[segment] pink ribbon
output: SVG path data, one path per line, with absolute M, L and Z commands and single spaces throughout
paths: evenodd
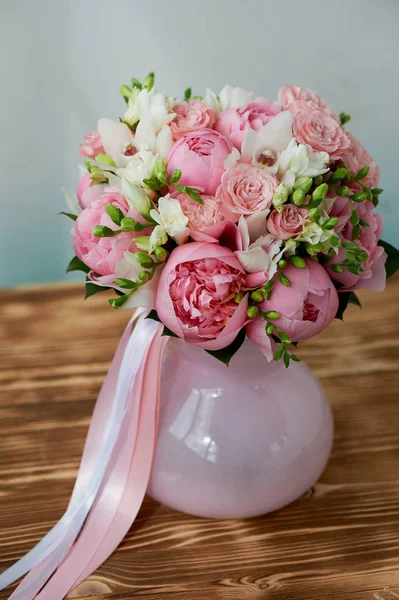
M 132 321 L 126 328 L 96 404 L 74 490 L 66 513 L 63 518 L 35 548 L 0 577 L 0 590 L 31 568 L 29 572 L 11 596 L 10 600 L 32 600 L 37 596 L 37 600 L 60 600 L 104 562 L 121 542 L 134 521 L 142 503 L 150 476 L 156 444 L 160 387 L 160 375 L 165 339 L 161 337 L 162 325 L 144 318 L 145 314 L 140 311 L 134 331 L 131 335 Z M 99 468 L 100 443 L 115 437 L 115 441 L 100 486 L 96 487 L 100 477 Z M 79 527 L 84 509 L 90 505 L 87 516 Z M 93 503 L 88 490 L 90 486 L 96 491 Z

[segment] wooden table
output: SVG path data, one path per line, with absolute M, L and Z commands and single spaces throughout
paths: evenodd
M 117 551 L 97 572 L 70 594 L 69 598 L 177 600 L 275 600 L 366 600 L 399 598 L 399 277 L 390 283 L 385 294 L 362 293 L 363 310 L 350 306 L 344 324 L 337 321 L 320 336 L 300 346 L 300 353 L 323 382 L 333 406 L 337 431 L 332 457 L 320 481 L 309 494 L 276 513 L 255 519 L 230 521 L 203 520 L 176 513 L 147 499 L 133 528 Z M 129 314 L 110 310 L 103 295 L 82 302 L 83 285 L 70 284 L 27 288 L 0 292 L 0 571 L 8 567 L 34 545 L 64 513 L 73 486 L 94 402 Z M 8 598 L 9 590 L 0 593 L 0 599 Z

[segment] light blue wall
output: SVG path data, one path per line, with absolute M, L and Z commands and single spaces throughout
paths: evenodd
M 65 266 L 72 255 L 69 234 L 70 222 L 56 214 L 65 207 L 60 187 L 75 188 L 77 181 L 78 145 L 84 133 L 94 129 L 98 116 L 120 116 L 124 107 L 117 89 L 132 76 L 143 78 L 151 69 L 156 71 L 158 88 L 178 95 L 190 84 L 198 94 L 207 86 L 218 90 L 226 83 L 249 88 L 273 100 L 278 88 L 285 83 L 296 83 L 314 88 L 332 105 L 351 114 L 353 118 L 349 128 L 362 140 L 381 166 L 381 185 L 385 189 L 381 210 L 386 222 L 385 239 L 399 245 L 399 204 L 396 191 L 398 176 L 399 37 L 397 33 L 399 4 L 396 0 L 360 0 L 327 2 L 311 0 L 278 2 L 269 0 L 177 0 L 141 2 L 126 0 L 103 2 L 96 0 L 15 0 L 0 3 L 0 286 L 65 279 Z

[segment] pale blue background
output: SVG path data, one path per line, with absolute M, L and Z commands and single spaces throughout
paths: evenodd
M 177 96 L 190 84 L 195 93 L 202 93 L 206 86 L 219 90 L 226 83 L 249 88 L 273 100 L 278 88 L 285 83 L 298 83 L 315 89 L 338 110 L 344 110 L 354 117 L 349 127 L 365 144 L 381 166 L 381 185 L 385 189 L 381 211 L 386 221 L 385 239 L 399 245 L 399 211 L 397 195 L 398 166 L 399 62 L 399 2 L 395 0 L 361 0 L 326 2 L 322 0 L 258 0 L 168 0 L 103 2 L 99 0 L 3 0 L 0 4 L 0 286 L 65 279 L 65 266 L 73 254 L 69 237 L 70 222 L 56 214 L 65 208 L 60 187 L 76 188 L 78 176 L 78 147 L 84 133 L 95 129 L 97 116 L 121 116 L 124 106 L 117 89 L 132 76 L 142 79 L 151 69 L 156 71 L 158 88 Z

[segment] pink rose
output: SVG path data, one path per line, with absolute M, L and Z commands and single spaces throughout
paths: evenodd
M 245 274 L 238 260 L 232 251 L 216 244 L 193 242 L 178 247 L 173 250 L 160 277 L 156 302 L 156 309 L 162 322 L 179 337 L 202 348 L 209 350 L 216 350 L 229 346 L 245 323 L 248 301 L 246 296 L 238 305 L 234 300 L 235 294 L 246 289 Z
M 280 213 L 275 209 L 271 213 L 267 221 L 268 231 L 274 236 L 279 239 L 286 240 L 299 235 L 304 231 L 308 217 L 308 210 L 304 208 L 300 208 L 292 204 L 284 204 Z
M 299 143 L 310 145 L 314 151 L 323 151 L 328 153 L 333 161 L 340 159 L 345 155 L 350 145 L 350 140 L 347 134 L 343 128 L 335 118 L 325 111 L 315 109 L 300 112 L 294 115 L 293 130 L 294 136 Z
M 236 222 L 238 221 L 241 215 L 250 215 L 270 208 L 272 202 L 273 194 L 278 184 L 276 178 L 263 169 L 255 167 L 246 163 L 237 163 L 222 174 L 221 183 L 217 191 L 216 196 L 224 202 L 224 208 L 227 217 Z
M 328 210 L 328 217 L 338 217 L 338 224 L 334 227 L 335 233 L 340 234 L 340 233 L 350 219 L 352 213 L 350 203 L 348 197 L 342 196 L 336 196 L 332 190 L 328 193 L 327 198 L 329 199 L 331 198 L 332 203 Z
M 179 201 L 184 214 L 188 217 L 188 226 L 192 232 L 195 231 L 201 231 L 206 229 L 225 219 L 225 218 L 221 211 L 222 205 L 222 201 L 214 196 L 206 195 L 200 195 L 203 201 L 202 205 L 190 198 L 188 194 L 180 194 L 176 197 Z
M 82 176 L 79 181 L 78 187 L 76 193 L 77 198 L 79 206 L 83 209 L 87 208 L 92 202 L 94 200 L 104 193 L 106 186 L 101 184 L 92 185 L 92 180 L 88 171 L 86 171 Z
M 292 284 L 288 287 L 284 286 L 279 280 L 275 281 L 272 290 L 270 300 L 265 300 L 261 305 L 262 311 L 275 311 L 280 314 L 280 318 L 272 321 L 294 341 L 309 339 L 319 333 L 328 326 L 335 317 L 338 307 L 338 297 L 337 292 L 326 270 L 317 262 L 306 258 L 306 268 L 299 268 L 289 264 L 283 271 Z M 250 339 L 259 346 L 269 360 L 272 358 L 271 341 L 265 330 L 265 322 L 263 318 L 259 317 L 247 325 L 247 334 Z
M 121 209 L 124 214 L 128 214 L 130 208 L 125 198 L 119 193 L 108 192 L 103 194 L 93 201 L 89 207 L 84 209 L 78 217 L 72 229 L 73 246 L 76 256 L 98 275 L 113 275 L 117 262 L 123 258 L 125 251 L 134 248 L 132 240 L 136 233 L 121 233 L 114 237 L 107 237 L 101 238 L 93 236 L 93 228 L 98 225 L 103 225 L 115 230 L 119 227 L 111 219 L 106 212 L 106 205 L 111 204 Z
M 79 154 L 82 156 L 86 156 L 94 158 L 101 153 L 105 153 L 103 146 L 101 137 L 98 132 L 92 132 L 84 135 L 84 142 L 80 144 L 80 150 Z
M 292 114 L 296 114 L 302 111 L 317 110 L 321 110 L 328 113 L 336 120 L 340 122 L 339 116 L 330 106 L 325 103 L 323 99 L 310 89 L 293 85 L 295 86 L 284 86 L 279 91 L 278 98 L 283 110 L 289 110 Z
M 182 171 L 182 176 L 178 183 L 182 185 L 192 187 L 208 195 L 214 195 L 219 184 L 224 170 L 224 163 L 227 157 L 232 152 L 232 146 L 228 140 L 217 132 L 210 129 L 205 129 L 192 132 L 179 139 L 172 147 L 169 153 L 167 162 L 169 175 L 171 176 L 174 170 L 179 169 Z
M 342 158 L 344 164 L 354 175 L 366 165 L 370 167 L 369 173 L 362 181 L 363 184 L 371 188 L 378 186 L 380 174 L 379 168 L 375 161 L 359 141 L 352 134 L 348 132 L 347 135 L 350 141 L 350 147 Z
M 260 100 L 252 102 L 241 108 L 231 108 L 220 112 L 216 117 L 215 129 L 230 140 L 234 146 L 240 150 L 245 133 L 248 129 L 252 129 L 258 131 L 279 113 L 280 109 L 272 102 L 265 100 Z
M 172 112 L 176 113 L 176 116 L 170 125 L 174 142 L 175 141 L 193 131 L 208 128 L 212 128 L 215 122 L 215 116 L 212 110 L 205 104 L 198 100 L 194 100 L 184 104 L 177 104 L 172 107 Z
M 361 219 L 364 219 L 370 226 L 362 228 L 362 233 L 358 240 L 355 240 L 359 247 L 367 253 L 369 258 L 363 263 L 364 269 L 360 274 L 352 273 L 344 268 L 343 273 L 336 273 L 328 269 L 330 275 L 332 279 L 338 282 L 343 286 L 339 291 L 351 291 L 364 288 L 374 291 L 384 291 L 386 282 L 386 275 L 385 268 L 386 254 L 383 247 L 377 245 L 383 230 L 383 222 L 381 216 L 373 211 L 373 204 L 369 201 L 365 201 L 355 205 L 356 211 Z M 353 225 L 348 220 L 341 233 L 343 241 L 352 240 Z M 346 254 L 344 249 L 340 248 L 339 253 L 331 259 L 328 264 L 335 264 L 343 262 L 346 258 Z

